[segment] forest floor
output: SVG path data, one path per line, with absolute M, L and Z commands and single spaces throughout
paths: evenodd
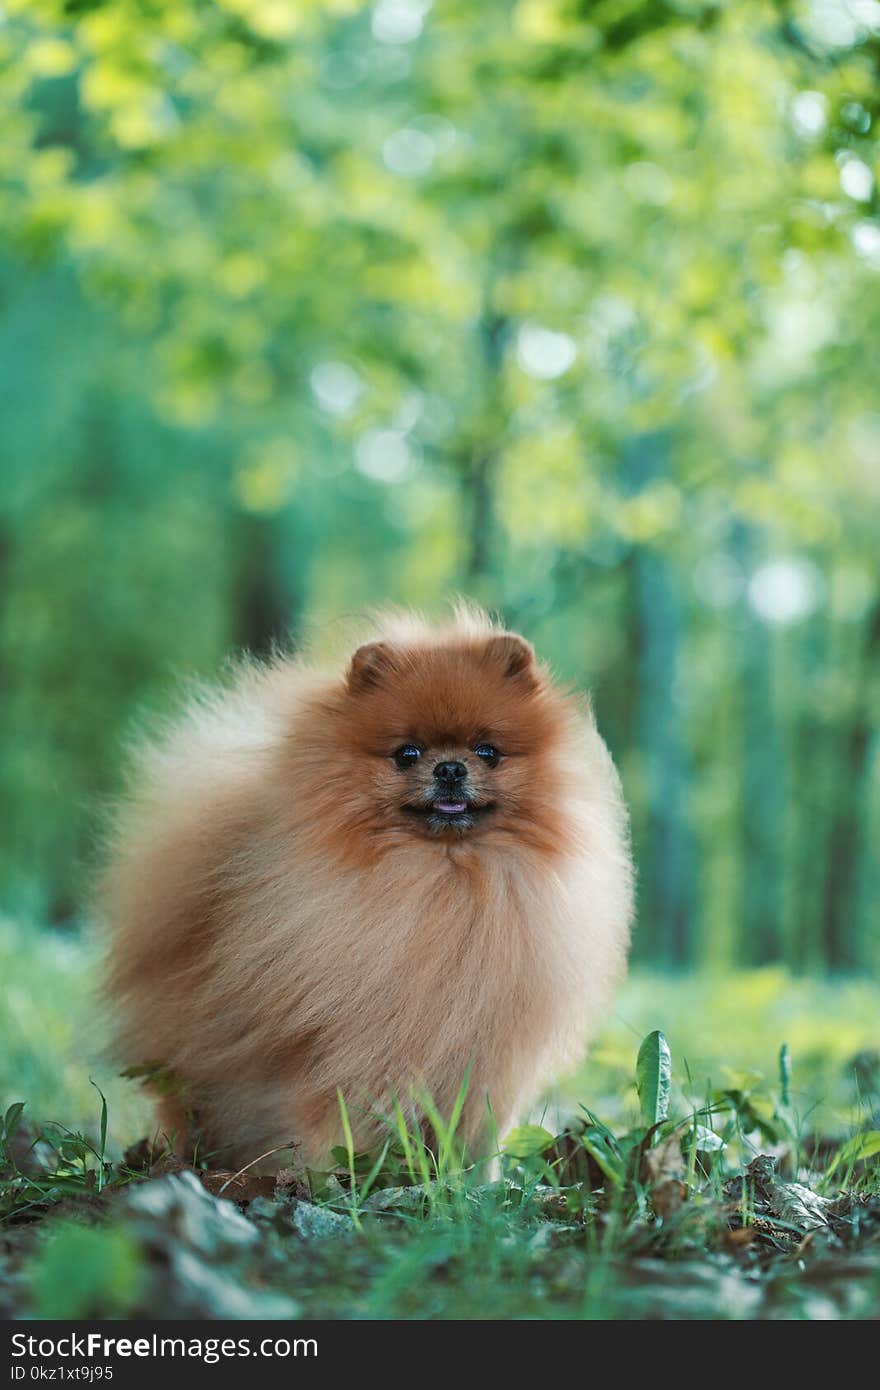
M 89 943 L 0 925 L 0 1110 L 0 1317 L 419 1318 L 863 1318 L 880 1316 L 880 1063 L 877 988 L 865 982 L 796 981 L 777 969 L 703 978 L 633 973 L 588 1064 L 549 1099 L 542 1116 L 503 1139 L 499 1178 L 484 1165 L 462 1171 L 452 1130 L 430 1152 L 400 1121 L 378 1153 L 337 1150 L 333 1171 L 262 1178 L 189 1163 L 145 1141 L 150 1116 L 137 1087 L 102 1061 L 90 993 L 96 958 Z

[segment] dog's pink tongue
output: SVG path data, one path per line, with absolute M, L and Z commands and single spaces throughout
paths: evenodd
M 442 802 L 438 801 L 434 803 L 435 809 L 447 814 L 459 813 L 466 810 L 466 803 L 462 802 Z

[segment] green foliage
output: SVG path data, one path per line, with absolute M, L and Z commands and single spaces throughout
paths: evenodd
M 536 1157 L 545 1151 L 555 1143 L 553 1134 L 542 1126 L 534 1124 L 526 1124 L 517 1127 L 505 1136 L 503 1143 L 503 1152 L 513 1160 L 522 1161 Z
M 40 1252 L 31 1271 L 32 1304 L 34 1315 L 40 1318 L 73 1320 L 88 1318 L 98 1312 L 103 1316 L 124 1315 L 136 1302 L 142 1283 L 143 1257 L 134 1241 L 121 1229 L 91 1229 L 70 1223 L 60 1225 Z
M 11 1143 L 18 1129 L 25 1106 L 25 1102 L 13 1102 L 8 1108 L 0 1123 L 0 1152 L 5 1160 Z
M 50 1205 L 66 1197 L 87 1194 L 100 1195 L 109 1180 L 127 1181 L 127 1175 L 120 1176 L 106 1156 L 108 1111 L 105 1096 L 101 1096 L 98 1148 L 84 1134 L 52 1121 L 46 1122 L 38 1129 L 32 1129 L 24 1120 L 25 1102 L 15 1102 L 8 1108 L 0 1126 L 0 1219 Z
M 96 1111 L 96 1093 L 88 1078 L 95 1077 L 108 1101 L 109 1144 L 115 1149 L 127 1142 L 126 1137 L 146 1129 L 149 1111 L 139 1087 L 116 1076 L 106 1054 L 108 1019 L 95 1005 L 95 987 L 100 957 L 95 941 L 85 942 L 72 934 L 61 936 L 0 919 L 0 976 L 2 980 L 3 1006 L 0 1010 L 0 1109 L 23 1096 L 28 1098 L 28 1112 L 36 1123 L 63 1115 L 73 1129 L 89 1134 L 91 1144 L 100 1151 L 100 1117 Z
M 787 1107 L 791 1102 L 791 1095 L 792 1073 L 790 1051 L 787 1044 L 782 1044 L 779 1055 L 779 1073 L 782 1104 Z
M 649 1127 L 662 1123 L 667 1117 L 671 1084 L 672 1066 L 668 1042 L 662 1032 L 655 1030 L 644 1039 L 639 1050 L 636 1067 L 636 1082 L 639 1095 L 643 1123 Z
M 643 912 L 636 950 L 663 962 L 875 969 L 872 913 L 880 883 L 869 848 L 880 824 L 875 732 L 880 635 L 876 552 L 878 426 L 871 351 L 880 323 L 876 129 L 878 29 L 867 9 L 836 16 L 814 2 L 573 7 L 558 0 L 396 7 L 333 3 L 28 4 L 15 0 L 0 33 L 0 99 L 8 115 L 0 161 L 1 388 L 0 641 L 4 733 L 0 793 L 15 810 L 0 830 L 0 901 L 45 921 L 79 917 L 106 798 L 120 790 L 123 745 L 139 719 L 168 709 L 182 680 L 214 673 L 229 649 L 312 632 L 322 652 L 338 645 L 340 617 L 387 598 L 432 607 L 453 588 L 487 601 L 530 634 L 566 679 L 591 687 L 632 803 Z
M 868 1130 L 856 1135 L 838 1150 L 827 1170 L 828 1180 L 839 1173 L 841 1169 L 844 1175 L 843 1180 L 846 1184 L 851 1179 L 852 1171 L 855 1164 L 875 1159 L 880 1152 L 880 1130 Z

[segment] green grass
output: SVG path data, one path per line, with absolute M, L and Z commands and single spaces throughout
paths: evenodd
M 119 1164 L 121 1151 L 148 1131 L 150 1114 L 137 1087 L 113 1075 L 93 993 L 98 961 L 94 943 L 44 934 L 0 923 L 0 1109 L 23 1099 L 37 1147 L 28 1155 L 22 1119 L 17 1141 L 0 1139 L 0 1197 L 6 1244 L 0 1258 L 0 1309 L 39 1316 L 408 1317 L 864 1317 L 880 1303 L 880 1119 L 877 988 L 868 982 L 795 979 L 778 969 L 696 979 L 633 971 L 590 1058 L 505 1147 L 498 1181 L 482 1170 L 461 1171 L 454 1117 L 431 1116 L 440 1142 L 429 1152 L 398 1113 L 377 1153 L 356 1153 L 342 1102 L 343 1142 L 332 1174 L 313 1175 L 309 1194 L 245 1177 L 215 1196 L 226 1176 L 135 1172 Z M 667 1035 L 671 1049 L 672 1083 L 667 1095 L 662 1069 L 663 1041 L 654 1036 L 637 1052 L 652 1029 Z M 756 1154 L 776 1154 L 776 1170 Z
M 632 1072 L 634 1054 L 642 1037 L 654 1028 L 663 1029 L 671 1046 L 674 1077 L 692 1093 L 704 1092 L 708 1079 L 716 1085 L 739 1082 L 749 1076 L 775 1079 L 780 1046 L 787 1043 L 793 1062 L 793 1103 L 803 1122 L 823 1131 L 841 1133 L 860 1121 L 864 1106 L 853 1071 L 853 1060 L 880 1047 L 880 988 L 869 980 L 797 978 L 780 967 L 711 976 L 672 976 L 636 970 L 618 994 L 613 1015 L 582 1068 L 559 1088 L 563 1108 L 584 1098 L 610 1120 L 630 1122 L 638 1109 Z
M 110 1148 L 118 1152 L 148 1127 L 149 1109 L 136 1086 L 118 1076 L 107 1052 L 107 1039 L 97 993 L 100 953 L 96 942 L 66 933 L 44 933 L 0 918 L 0 1111 L 15 1100 L 25 1100 L 32 1122 L 60 1121 L 73 1129 L 88 1129 L 96 1119 L 95 1094 L 90 1077 L 100 1085 L 108 1100 Z

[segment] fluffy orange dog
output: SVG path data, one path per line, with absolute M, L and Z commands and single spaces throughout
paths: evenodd
M 295 659 L 242 668 L 230 688 L 198 701 L 164 741 L 144 751 L 136 794 L 121 820 L 103 898 L 113 933 L 110 988 L 120 1010 L 122 1047 L 129 1062 L 167 1067 L 184 1083 L 206 1146 L 241 1164 L 293 1139 L 304 1161 L 319 1164 L 341 1137 L 337 1087 L 345 1096 L 357 1146 L 368 1146 L 381 1131 L 383 1106 L 425 1090 L 448 1116 L 469 1065 L 472 1071 L 460 1131 L 473 1153 L 521 1116 L 556 1070 L 579 1058 L 624 968 L 633 896 L 625 814 L 615 770 L 587 705 L 556 689 L 524 639 L 494 627 L 482 613 L 460 607 L 447 625 L 435 628 L 414 617 L 387 617 L 340 675 L 320 675 Z M 160 1118 L 167 1132 L 181 1129 L 183 1111 L 166 1106 Z

